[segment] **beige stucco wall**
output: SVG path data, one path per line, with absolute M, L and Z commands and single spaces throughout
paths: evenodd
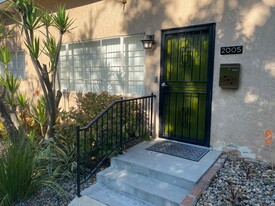
M 263 142 L 264 131 L 269 128 L 275 131 L 275 115 L 274 111 L 275 107 L 275 66 L 274 49 L 275 51 L 274 24 L 275 18 L 274 11 L 275 1 L 269 0 L 264 1 L 229 1 L 221 21 L 217 23 L 216 47 L 214 77 L 214 85 L 213 89 L 211 142 L 213 146 L 220 147 L 224 147 L 230 145 L 242 151 L 244 155 L 260 158 L 262 158 L 268 161 L 270 157 L 268 148 Z M 219 63 L 240 63 L 241 67 L 240 86 L 238 90 L 234 91 L 220 89 L 218 86 Z M 219 56 L 219 50 L 221 46 L 226 46 L 229 45 L 244 45 L 243 55 Z M 274 142 L 272 147 L 274 160 L 275 154 Z
M 265 130 L 270 127 L 275 133 L 275 126 L 274 122 L 275 116 L 275 31 L 275 0 L 191 0 L 128 0 L 124 7 L 121 1 L 111 0 L 92 1 L 84 0 L 72 1 L 66 0 L 52 1 L 41 1 L 44 7 L 53 9 L 55 4 L 66 4 L 70 16 L 75 19 L 74 28 L 71 34 L 65 36 L 64 43 L 91 39 L 141 33 L 154 34 L 156 39 L 156 49 L 146 52 L 146 69 L 145 82 L 148 93 L 154 92 L 157 96 L 156 111 L 156 135 L 158 135 L 158 117 L 159 83 L 154 83 L 155 78 L 159 80 L 160 68 L 160 47 L 161 29 L 173 28 L 206 23 L 216 23 L 215 56 L 213 86 L 211 133 L 211 145 L 215 148 L 224 148 L 230 146 L 241 150 L 244 155 L 260 158 L 269 161 L 268 149 L 265 145 L 262 138 Z M 224 63 L 241 63 L 241 69 L 240 84 L 238 90 L 228 90 L 222 89 L 218 86 L 219 74 L 219 66 Z M 243 54 L 220 56 L 220 46 L 234 46 L 243 45 Z M 30 63 L 27 63 L 29 79 L 34 76 Z M 25 85 L 32 85 L 31 89 L 37 87 L 37 81 L 28 81 Z M 275 142 L 272 147 L 274 161 L 275 159 Z

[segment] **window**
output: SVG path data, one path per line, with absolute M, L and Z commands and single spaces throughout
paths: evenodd
M 115 94 L 125 94 L 135 96 L 142 95 L 145 93 L 144 76 L 144 64 L 145 52 L 140 41 L 143 37 L 143 35 L 134 35 L 132 36 L 116 37 L 114 38 L 67 44 L 62 47 L 60 55 L 60 74 L 61 88 L 68 91 L 99 92 L 107 91 L 107 92 Z
M 14 75 L 17 77 L 21 77 L 19 78 L 24 79 L 26 75 L 25 72 L 25 52 L 23 51 L 18 51 L 14 52 L 11 52 L 12 57 L 12 61 L 10 62 L 8 66 L 8 70 Z M 3 75 L 4 73 L 4 66 L 1 62 L 0 64 L 0 75 Z

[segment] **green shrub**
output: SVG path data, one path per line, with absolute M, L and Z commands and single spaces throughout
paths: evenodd
M 39 126 L 41 135 L 44 136 L 45 136 L 45 132 L 44 130 L 46 129 L 45 125 L 47 121 L 46 101 L 46 98 L 43 96 L 41 96 L 38 100 L 36 104 L 32 106 L 32 112 L 31 114 L 34 120 Z
M 83 112 L 93 119 L 99 114 L 108 106 L 113 102 L 121 99 L 122 98 L 121 96 L 108 94 L 107 92 L 104 92 L 99 94 L 93 93 L 88 93 L 84 95 L 84 97 L 79 100 L 80 105 Z
M 85 126 L 96 117 L 113 102 L 121 99 L 123 97 L 116 95 L 111 95 L 105 92 L 99 94 L 90 92 L 83 95 L 78 98 L 78 108 L 73 108 L 67 112 L 60 112 L 60 123 L 55 126 L 56 133 L 61 135 L 65 138 L 66 142 L 75 143 L 76 133 L 75 135 L 76 126 L 84 127 Z M 122 119 L 122 129 L 123 137 L 136 136 L 136 137 L 140 136 L 140 124 L 148 121 L 144 112 L 140 104 L 135 104 L 127 102 L 123 103 L 123 107 L 128 109 L 122 112 L 122 117 L 119 109 L 113 112 L 109 110 L 108 115 L 109 119 L 115 116 L 118 120 Z M 112 127 L 110 125 L 113 122 L 109 122 L 109 128 L 107 128 L 106 121 L 106 114 L 103 119 L 99 124 L 104 132 L 100 134 L 97 134 L 99 139 L 107 133 L 108 133 L 110 139 L 114 141 L 118 138 L 116 133 L 114 133 L 116 126 Z M 114 142 L 109 142 L 110 150 L 113 146 Z M 96 139 L 95 138 L 94 134 L 92 139 Z M 102 126 L 102 122 L 104 122 Z M 118 130 L 121 128 L 117 128 Z
M 72 145 L 75 141 L 76 136 L 75 134 L 76 126 L 79 125 L 82 127 L 85 126 L 91 121 L 98 115 L 113 102 L 121 99 L 123 97 L 116 95 L 111 95 L 106 92 L 100 93 L 101 94 L 93 93 L 90 92 L 85 94 L 78 99 L 78 108 L 73 108 L 69 111 L 68 112 L 64 111 L 59 113 L 60 121 L 55 127 L 56 133 L 59 134 L 65 138 L 66 142 L 70 142 Z
M 22 140 L 22 142 L 15 144 L 10 144 L 6 151 L 0 159 L 0 205 L 6 206 L 7 205 L 11 205 L 20 200 L 24 199 L 28 197 L 39 189 L 46 186 L 58 191 L 60 188 L 45 171 L 45 170 L 41 165 L 39 161 L 40 151 L 29 141 Z
M 60 179 L 66 178 L 73 179 L 75 175 L 76 167 L 76 162 L 77 154 L 75 144 L 70 142 L 67 142 L 64 137 L 63 137 L 59 135 L 59 136 L 55 138 L 51 138 L 46 142 L 47 146 L 43 149 L 43 155 L 41 155 L 41 162 L 43 162 L 44 168 L 46 168 L 47 172 L 55 178 L 62 178 Z
M 5 140 L 3 139 L 7 139 L 8 135 L 6 128 L 4 126 L 0 120 L 0 141 Z
M 108 154 L 112 153 L 114 155 L 121 152 L 122 147 L 117 148 L 114 152 L 114 147 L 120 144 L 120 140 L 125 142 L 130 139 L 133 139 L 138 137 L 145 138 L 149 137 L 149 132 L 145 134 L 148 128 L 144 128 L 148 126 L 148 120 L 145 112 L 140 103 L 136 102 L 123 102 L 121 111 L 119 102 L 113 110 L 109 110 L 86 134 L 86 141 L 82 141 L 85 133 L 81 132 L 80 151 L 81 155 L 85 152 L 87 156 L 82 155 L 80 158 L 81 165 L 89 167 L 96 165 L 99 162 Z M 64 137 L 62 144 L 55 144 L 51 147 L 53 153 L 54 146 L 54 145 L 60 147 L 51 155 L 56 155 L 58 154 L 59 158 L 50 157 L 54 161 L 52 165 L 51 171 L 66 171 L 67 175 L 71 173 L 75 162 L 72 157 L 77 158 L 73 155 L 76 151 L 72 150 L 72 145 L 76 145 L 76 126 L 84 127 L 95 118 L 113 102 L 121 99 L 121 96 L 111 95 L 105 92 L 100 94 L 92 93 L 87 93 L 78 98 L 78 107 L 70 110 L 69 112 L 60 112 L 60 123 L 55 126 L 56 133 Z M 56 166 L 54 162 L 58 163 L 59 161 L 60 168 Z M 66 167 L 65 165 L 69 166 L 67 170 L 61 169 Z M 63 151 L 59 154 L 57 152 L 61 149 Z M 67 145 L 64 147 L 64 142 Z M 80 169 L 84 170 L 86 169 L 82 168 Z

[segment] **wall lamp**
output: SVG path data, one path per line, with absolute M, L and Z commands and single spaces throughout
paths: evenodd
M 144 49 L 149 50 L 147 49 L 152 49 L 154 44 L 155 44 L 154 35 L 145 35 L 143 40 L 141 40 L 141 41 L 143 45 Z

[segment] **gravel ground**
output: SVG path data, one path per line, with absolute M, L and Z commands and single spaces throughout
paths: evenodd
M 62 196 L 57 194 L 53 191 L 48 188 L 43 188 L 28 199 L 24 201 L 18 203 L 14 206 L 39 206 L 37 205 L 44 206 L 65 206 L 69 204 L 76 195 L 76 186 L 75 181 L 71 180 L 65 180 L 67 181 L 60 182 L 60 184 L 64 190 L 64 194 Z M 82 190 L 83 189 L 88 187 L 95 182 L 95 178 L 92 178 L 82 186 Z
M 240 158 L 235 155 L 229 155 L 224 165 L 212 181 L 207 190 L 203 191 L 203 192 L 196 205 L 199 206 L 225 206 L 229 205 L 250 206 L 275 206 L 275 170 L 271 170 L 269 166 L 265 164 L 251 160 Z M 24 202 L 20 202 L 15 206 L 35 206 L 39 205 L 48 206 L 66 205 L 76 196 L 75 181 L 66 181 L 61 184 L 66 192 L 68 197 L 67 199 L 59 196 L 48 189 L 43 189 Z M 95 181 L 94 177 L 83 187 L 87 187 Z
M 229 205 L 248 206 L 275 206 L 275 170 L 271 170 L 271 167 L 267 165 L 253 160 L 240 158 L 236 155 L 229 155 L 224 165 L 217 174 L 207 189 L 202 194 L 197 203 L 197 206 L 225 206 Z

